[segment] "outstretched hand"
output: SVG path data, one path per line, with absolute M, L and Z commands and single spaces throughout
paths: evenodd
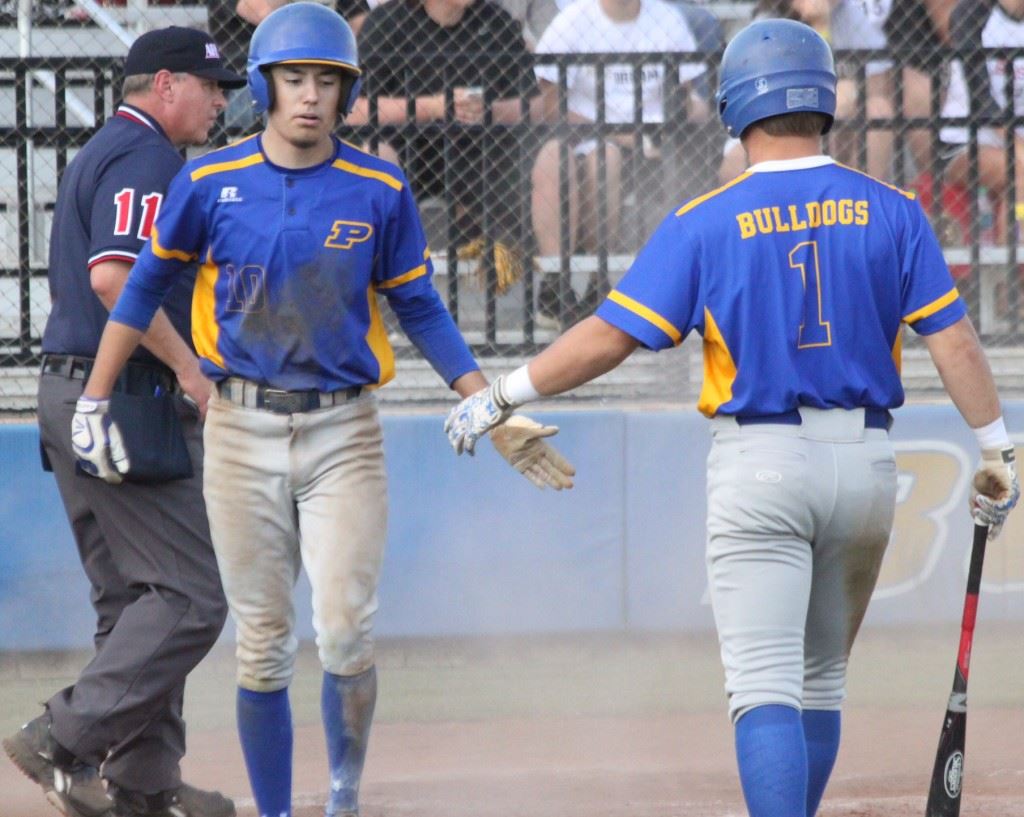
M 472 455 L 478 439 L 493 428 L 506 421 L 514 408 L 503 394 L 503 377 L 498 377 L 494 382 L 464 399 L 451 410 L 445 422 L 444 429 L 457 455 L 466 452 Z
M 512 415 L 506 422 L 491 429 L 490 438 L 494 447 L 507 462 L 539 488 L 551 487 L 554 491 L 573 488 L 572 476 L 576 473 L 574 467 L 555 449 L 543 440 L 558 433 L 558 427 L 541 424 L 523 415 Z

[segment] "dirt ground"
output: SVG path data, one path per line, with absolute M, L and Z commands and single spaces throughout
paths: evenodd
M 386 641 L 379 646 L 380 697 L 362 791 L 363 817 L 740 817 L 745 814 L 734 767 L 731 728 L 726 720 L 716 644 L 707 636 L 597 634 L 568 637 Z M 920 817 L 952 674 L 957 632 L 955 624 L 935 631 L 866 629 L 853 653 L 842 747 L 820 814 L 824 817 Z M 971 670 L 965 791 L 961 817 L 1024 817 L 1024 633 L 1021 627 L 980 623 Z M 219 647 L 195 672 L 188 691 L 189 754 L 183 765 L 184 777 L 196 785 L 219 789 L 235 799 L 240 817 L 256 817 L 234 729 L 233 661 L 229 647 Z M 314 652 L 306 647 L 301 654 L 291 698 L 296 722 L 294 800 L 296 817 L 320 816 L 326 785 L 326 761 L 318 713 L 320 675 Z M 36 703 L 70 680 L 88 656 L 77 654 L 0 654 L 0 727 L 5 735 L 36 713 Z M 0 755 L 0 817 L 53 817 L 39 790 Z

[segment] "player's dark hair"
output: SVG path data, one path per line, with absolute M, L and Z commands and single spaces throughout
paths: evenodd
M 809 111 L 800 111 L 767 117 L 751 124 L 747 131 L 755 127 L 762 129 L 766 134 L 776 137 L 796 136 L 800 137 L 809 136 L 820 136 L 831 123 L 832 117 L 819 112 Z

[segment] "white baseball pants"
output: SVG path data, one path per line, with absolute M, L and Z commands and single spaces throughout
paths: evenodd
M 206 463 L 204 490 L 213 542 L 226 595 L 237 630 L 238 685 L 248 690 L 267 692 L 285 688 L 291 680 L 297 646 L 293 593 L 300 567 L 304 565 L 312 587 L 313 624 L 323 669 L 337 675 L 355 675 L 374 665 L 371 625 L 378 606 L 377 588 L 386 535 L 387 498 L 381 429 L 375 396 L 365 392 L 362 396 L 337 406 L 296 414 L 276 414 L 265 410 L 245 408 L 212 395 L 205 427 Z

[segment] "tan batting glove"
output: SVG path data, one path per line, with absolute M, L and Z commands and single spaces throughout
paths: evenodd
M 982 449 L 980 463 L 973 478 L 971 497 L 971 507 L 972 515 L 976 521 L 990 526 L 990 538 L 997 538 L 1010 511 L 1016 504 L 1020 496 L 1020 487 L 1015 467 L 1015 448 L 1011 445 L 1005 448 Z
M 557 490 L 573 488 L 572 476 L 576 473 L 574 467 L 557 451 L 542 439 L 558 433 L 558 427 L 541 424 L 523 415 L 513 415 L 502 424 L 491 429 L 489 433 L 492 444 L 499 454 L 513 467 L 539 488 L 549 487 Z

